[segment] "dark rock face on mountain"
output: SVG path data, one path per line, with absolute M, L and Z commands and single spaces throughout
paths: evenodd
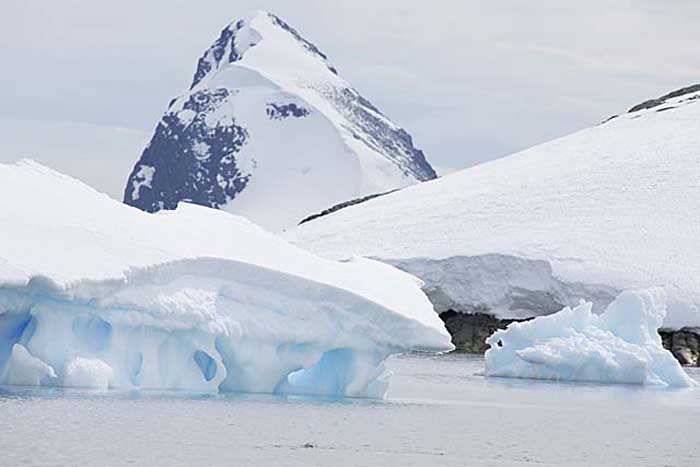
M 411 137 L 405 130 L 391 125 L 389 121 L 375 106 L 353 89 L 349 88 L 325 88 L 321 91 L 329 101 L 334 102 L 336 109 L 351 125 L 353 137 L 364 142 L 367 146 L 384 155 L 398 166 L 403 172 L 412 176 L 419 181 L 429 181 L 437 178 L 437 173 L 427 161 L 422 151 L 415 148 Z
M 267 109 L 267 114 L 269 118 L 278 120 L 291 117 L 301 118 L 309 115 L 311 111 L 294 103 L 282 104 L 269 103 Z
M 628 113 L 636 112 L 637 111 L 661 106 L 669 100 L 688 94 L 694 93 L 700 91 L 700 84 L 696 84 L 688 87 L 682 88 L 655 99 L 651 99 L 643 102 L 631 108 Z M 699 97 L 693 96 L 694 100 Z M 658 110 L 662 112 L 662 109 Z
M 149 212 L 176 208 L 179 201 L 185 200 L 196 204 L 218 208 L 244 189 L 250 176 L 241 173 L 236 164 L 235 156 L 248 137 L 247 131 L 233 122 L 226 123 L 218 122 L 212 126 L 207 123 L 207 117 L 219 108 L 230 95 L 226 88 L 212 91 L 202 90 L 191 95 L 180 112 L 166 113 L 157 128 L 154 136 L 131 175 L 125 191 L 126 202 Z
M 241 20 L 234 24 L 232 24 L 223 29 L 220 36 L 203 56 L 199 59 L 197 67 L 190 89 L 192 89 L 201 82 L 203 78 L 215 68 L 219 66 L 226 59 L 228 63 L 232 63 L 236 62 L 242 58 L 242 54 L 237 49 L 233 40 L 237 31 L 241 29 L 245 26 L 245 22 Z M 225 57 L 226 51 L 229 46 L 230 48 L 227 58 Z
M 124 202 L 148 212 L 176 208 L 180 200 L 218 209 L 232 204 L 235 213 L 239 196 L 254 183 L 256 192 L 245 200 L 244 215 L 272 230 L 292 225 L 312 213 L 344 201 L 433 179 L 438 177 L 422 152 L 414 147 L 411 136 L 391 121 L 339 76 L 325 54 L 277 16 L 263 11 L 251 17 L 228 25 L 200 58 L 189 90 L 171 101 L 150 142 L 131 172 L 124 193 Z M 254 208 L 259 205 L 266 217 L 256 220 Z M 275 210 L 279 211 L 279 223 L 271 221 Z M 334 176 L 339 178 L 337 185 L 327 178 Z M 303 192 L 296 202 L 296 191 Z M 294 131 L 282 132 L 293 125 Z M 300 178 L 299 173 L 312 176 Z

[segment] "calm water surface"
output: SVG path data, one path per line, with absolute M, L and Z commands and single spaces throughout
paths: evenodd
M 201 396 L 173 393 L 110 393 L 0 387 L 0 465 L 5 466 L 94 466 L 245 466 L 509 466 L 700 466 L 700 389 L 672 390 L 626 386 L 584 385 L 486 378 L 475 375 L 483 366 L 483 359 L 461 355 L 436 357 L 404 356 L 389 362 L 395 373 L 387 400 L 321 400 L 243 395 Z M 690 371 L 700 381 L 700 370 Z

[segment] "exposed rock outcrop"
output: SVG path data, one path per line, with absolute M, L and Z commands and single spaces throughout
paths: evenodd
M 672 99 L 700 91 L 700 84 L 697 84 L 676 90 L 658 98 L 647 100 L 631 108 L 628 113 L 638 112 L 637 111 L 656 107 L 661 105 Z M 697 99 L 699 96 L 692 96 L 691 99 Z M 658 111 L 669 110 L 667 109 L 661 109 Z
M 499 319 L 491 315 L 483 313 L 467 314 L 450 310 L 440 314 L 441 319 L 444 321 L 446 328 L 452 337 L 452 342 L 459 351 L 473 353 L 484 353 L 489 347 L 484 341 L 498 329 L 504 329 L 510 324 L 522 320 L 506 319 Z
M 670 350 L 679 362 L 684 365 L 700 366 L 700 327 L 685 327 L 679 330 L 661 329 L 658 333 L 662 336 L 664 347 Z
M 300 225 L 330 214 L 339 210 L 352 206 L 353 206 L 394 192 L 398 190 L 390 190 L 390 191 L 379 193 L 373 194 L 363 197 L 343 202 L 335 205 L 318 213 L 311 215 L 300 221 L 298 225 Z

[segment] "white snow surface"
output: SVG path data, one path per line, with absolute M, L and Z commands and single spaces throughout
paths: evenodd
M 414 277 L 381 263 L 361 258 L 343 263 L 322 259 L 293 246 L 238 216 L 185 203 L 176 210 L 150 214 L 121 204 L 73 179 L 29 160 L 0 167 L 0 384 L 32 384 L 111 388 L 175 389 L 206 392 L 233 391 L 316 394 L 334 396 L 383 396 L 388 381 L 382 363 L 389 355 L 406 351 L 450 351 L 450 338 Z
M 151 185 L 152 179 L 155 172 L 155 168 L 147 165 L 141 165 L 133 183 L 134 187 L 134 192 L 133 197 L 137 200 L 140 194 L 140 190 L 142 186 L 150 187 Z
M 626 291 L 620 294 L 601 315 L 592 314 L 592 303 L 582 302 L 573 309 L 568 307 L 555 314 L 539 317 L 529 321 L 511 324 L 507 329 L 497 331 L 485 341 L 491 346 L 485 354 L 485 375 L 493 376 L 571 381 L 658 385 L 682 387 L 698 385 L 686 373 L 671 353 L 663 348 L 661 338 L 657 332 L 666 314 L 665 294 L 662 289 L 639 291 Z
M 541 315 L 538 303 L 524 310 L 510 310 L 510 297 L 521 292 L 558 297 L 559 307 L 576 304 L 580 298 L 593 301 L 600 311 L 622 290 L 661 286 L 668 295 L 668 314 L 664 326 L 700 325 L 700 164 L 698 160 L 700 141 L 700 92 L 668 100 L 663 106 L 626 114 L 601 124 L 505 158 L 474 167 L 353 206 L 299 226 L 284 235 L 294 243 L 329 258 L 342 258 L 356 255 L 386 260 L 422 278 L 428 286 L 441 287 L 439 301 L 462 311 L 481 309 L 500 315 Z M 468 278 L 484 273 L 482 278 L 463 280 L 466 269 Z

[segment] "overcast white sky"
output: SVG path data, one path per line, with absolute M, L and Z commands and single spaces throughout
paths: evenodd
M 437 166 L 462 167 L 501 156 L 593 124 L 640 101 L 700 81 L 700 1 L 692 0 L 503 0 L 499 1 L 455 0 L 356 0 L 352 1 L 292 0 L 148 0 L 99 1 L 95 0 L 2 0 L 0 19 L 0 116 L 74 121 L 152 131 L 170 99 L 189 85 L 197 59 L 217 36 L 224 25 L 259 8 L 276 12 L 328 55 L 343 76 L 400 125 L 404 126 Z

